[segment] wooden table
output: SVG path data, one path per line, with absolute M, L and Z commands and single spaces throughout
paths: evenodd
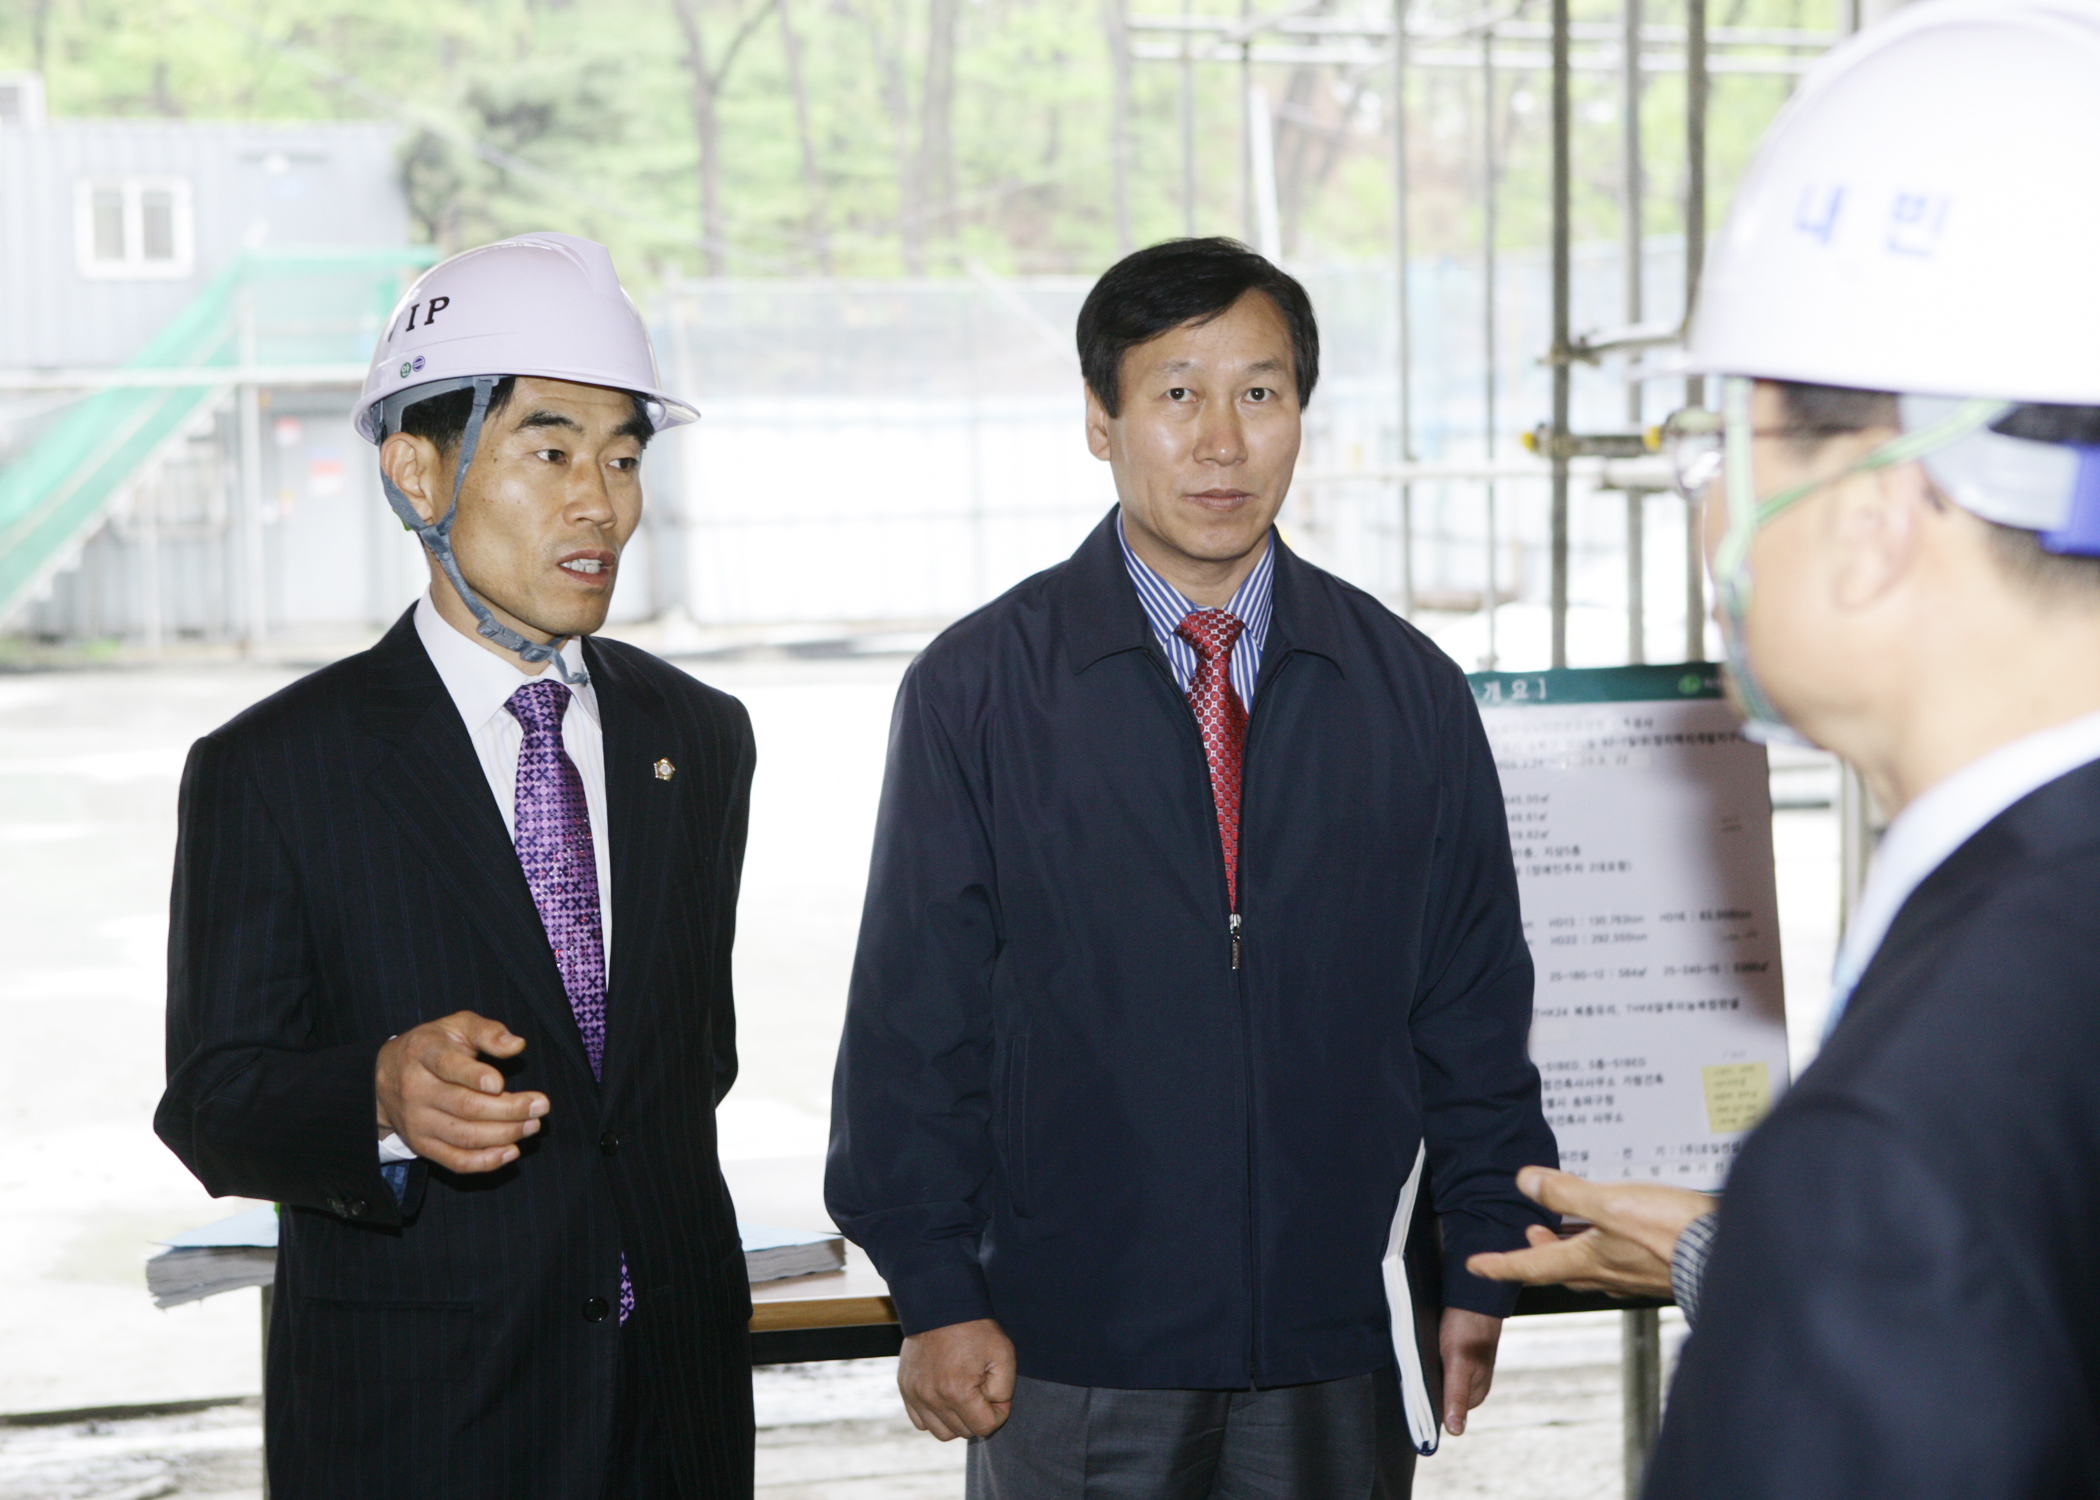
M 893 1355 L 901 1348 L 902 1334 L 886 1285 L 862 1250 L 848 1243 L 846 1270 L 754 1284 L 751 1289 L 754 1309 L 751 1326 L 754 1363 L 763 1365 Z M 836 1233 L 822 1200 L 823 1158 L 808 1156 L 726 1162 L 722 1166 L 742 1222 L 778 1228 Z
M 756 1284 L 752 1288 L 753 1312 L 751 1327 L 754 1364 L 761 1365 L 893 1355 L 900 1350 L 903 1335 L 887 1287 L 863 1251 L 849 1244 L 846 1270 Z

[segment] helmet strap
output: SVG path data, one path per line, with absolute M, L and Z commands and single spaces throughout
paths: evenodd
M 466 474 L 477 452 L 493 390 L 503 377 L 486 375 L 472 378 L 474 397 L 471 412 L 461 440 L 450 501 L 444 516 L 436 522 L 425 521 L 382 468 L 382 483 L 389 504 L 406 529 L 415 533 L 434 557 L 454 589 L 476 621 L 478 634 L 527 662 L 550 664 L 562 681 L 573 687 L 589 684 L 588 670 L 580 665 L 572 673 L 559 650 L 559 643 L 536 643 L 499 621 L 468 585 L 457 562 L 450 539 Z

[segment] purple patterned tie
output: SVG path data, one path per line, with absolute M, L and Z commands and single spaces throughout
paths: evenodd
M 504 705 L 523 728 L 515 785 L 515 841 L 519 859 L 556 960 L 595 1077 L 602 1075 L 606 1019 L 606 982 L 599 885 L 587 802 L 579 773 L 562 744 L 562 721 L 574 696 L 563 682 L 547 677 L 519 688 Z M 619 1311 L 623 1324 L 634 1309 L 633 1293 L 623 1254 Z

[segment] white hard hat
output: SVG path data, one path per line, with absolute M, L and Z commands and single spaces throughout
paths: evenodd
M 1689 370 L 1945 397 L 1989 396 L 2016 402 L 2100 406 L 2100 279 L 2093 267 L 2100 236 L 2100 5 L 2086 0 L 1921 0 L 1831 52 L 1812 69 L 1760 145 L 1708 260 L 1685 363 Z
M 608 249 L 598 243 L 563 233 L 541 231 L 462 252 L 427 270 L 401 298 L 373 357 L 353 418 L 358 433 L 376 444 L 397 424 L 401 407 L 442 391 L 421 392 L 426 385 L 455 390 L 475 376 L 533 376 L 626 390 L 646 399 L 657 430 L 697 419 L 695 408 L 661 390 L 654 355 L 643 320 L 618 281 Z

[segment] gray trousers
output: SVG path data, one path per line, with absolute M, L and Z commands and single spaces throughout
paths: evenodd
M 1395 1373 L 1388 1371 L 1314 1384 L 1249 1391 L 1131 1390 L 1069 1386 L 1021 1377 L 1008 1421 L 990 1437 L 968 1445 L 967 1500 L 1405 1500 L 1411 1493 L 1415 1454 L 1407 1435 Z

